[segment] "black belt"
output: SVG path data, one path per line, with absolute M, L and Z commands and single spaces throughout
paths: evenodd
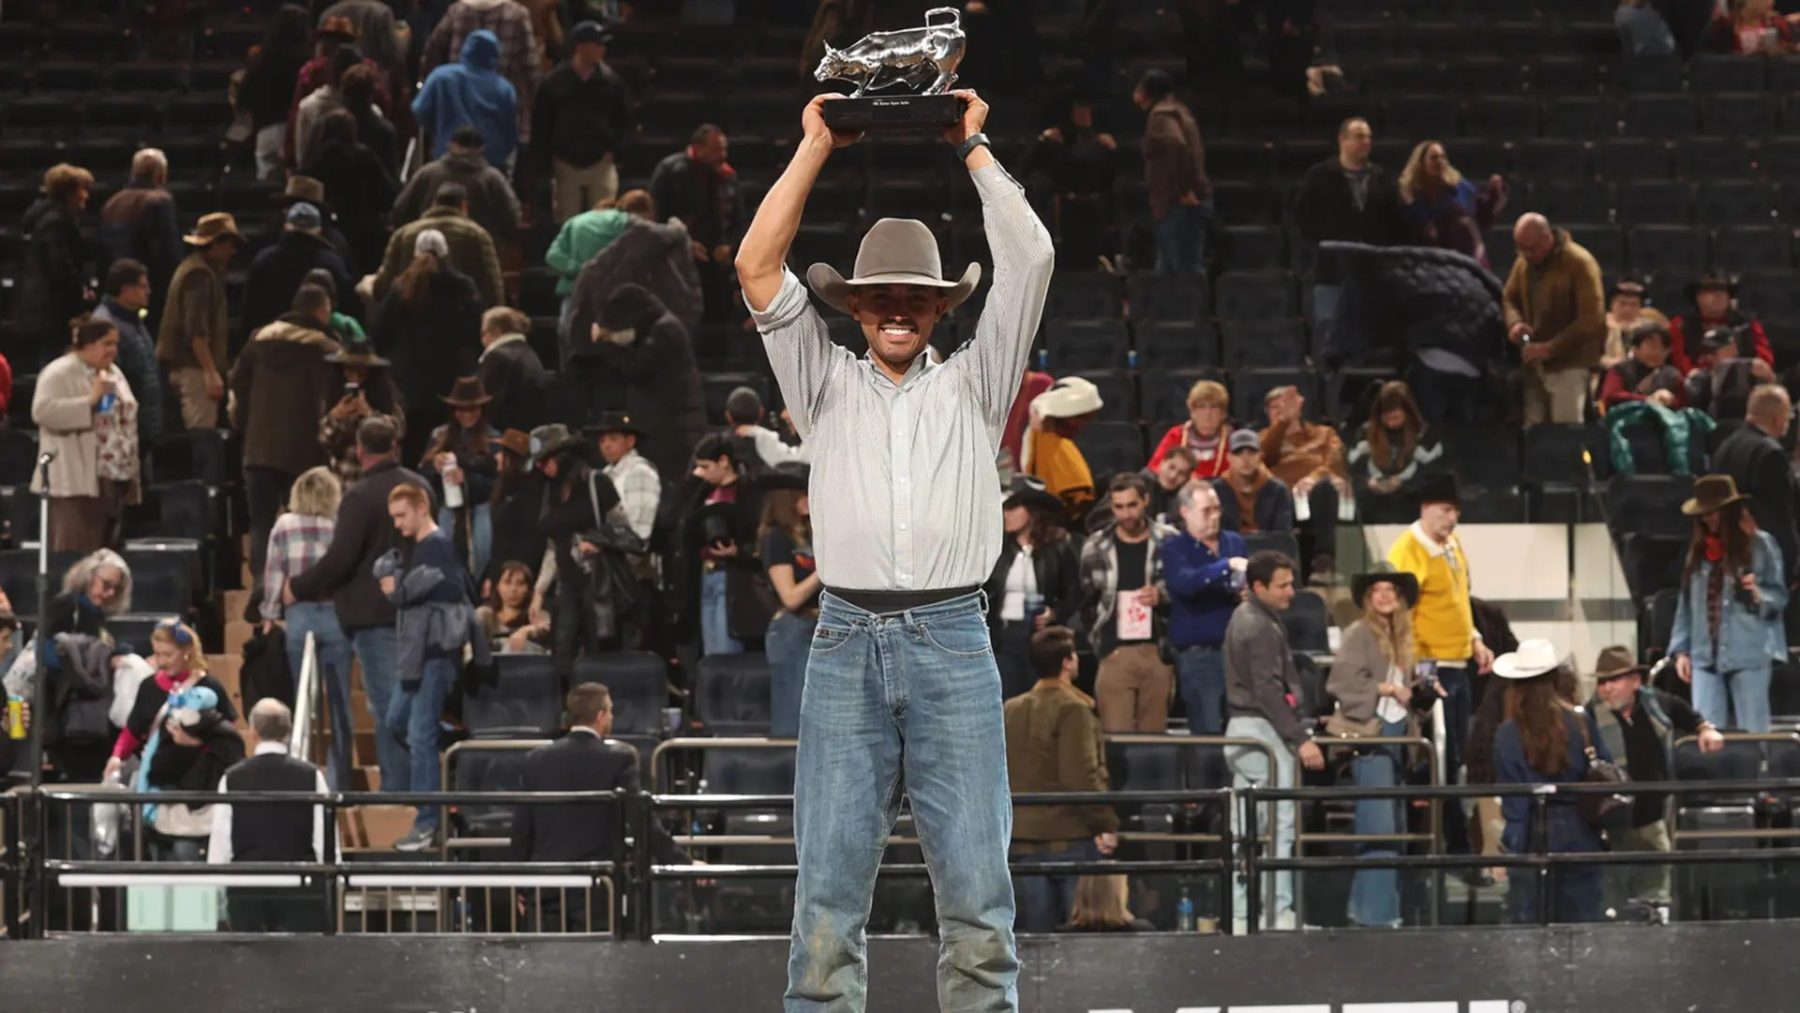
M 871 613 L 880 615 L 901 612 L 935 604 L 979 591 L 980 585 L 971 585 L 966 587 L 909 591 L 887 590 L 864 590 L 827 588 L 832 594 Z

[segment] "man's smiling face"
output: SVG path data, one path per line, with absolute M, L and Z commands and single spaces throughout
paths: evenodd
M 888 284 L 853 287 L 849 297 L 850 310 L 861 326 L 871 352 L 891 368 L 905 370 L 927 346 L 932 330 L 948 309 L 944 290 L 922 285 Z

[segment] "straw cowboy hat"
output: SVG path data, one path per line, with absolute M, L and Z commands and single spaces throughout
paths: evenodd
M 1732 476 L 1719 474 L 1703 476 L 1695 481 L 1693 487 L 1693 496 L 1682 504 L 1681 511 L 1685 516 L 1696 517 L 1711 513 L 1731 504 L 1748 501 L 1749 497 L 1739 492 Z
M 1603 682 L 1628 675 L 1637 674 L 1642 675 L 1648 670 L 1648 666 L 1639 664 L 1629 648 L 1622 646 L 1608 646 L 1601 651 L 1596 662 L 1594 675 L 1597 682 Z
M 852 288 L 894 284 L 917 285 L 944 290 L 948 308 L 953 308 L 968 298 L 980 280 L 980 264 L 971 263 L 957 281 L 944 279 L 937 239 L 922 222 L 911 219 L 882 218 L 872 226 L 861 242 L 852 277 L 846 280 L 831 265 L 815 264 L 807 269 L 807 280 L 813 291 L 827 304 L 845 313 L 850 313 L 849 298 Z
M 1516 651 L 1500 655 L 1493 662 L 1493 674 L 1503 679 L 1516 680 L 1530 679 L 1555 670 L 1560 667 L 1561 661 L 1556 649 L 1549 641 L 1541 639 L 1530 639 L 1520 643 Z
M 478 408 L 491 402 L 494 398 L 486 393 L 478 377 L 470 376 L 457 378 L 449 395 L 439 397 L 445 404 L 458 408 Z
M 218 241 L 228 239 L 243 245 L 244 240 L 237 228 L 234 216 L 227 212 L 217 212 L 204 215 L 199 219 L 194 233 L 183 237 L 183 242 L 194 247 L 208 247 Z
M 1087 379 L 1077 376 L 1057 379 L 1051 387 L 1032 400 L 1030 408 L 1040 416 L 1048 418 L 1075 418 L 1101 410 L 1104 403 L 1097 386 Z
M 320 180 L 302 175 L 295 175 L 288 178 L 283 191 L 276 199 L 277 203 L 285 206 L 301 202 L 312 204 L 328 217 L 333 213 L 327 198 L 325 186 Z

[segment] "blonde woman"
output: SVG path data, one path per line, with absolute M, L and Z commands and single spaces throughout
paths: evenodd
M 1415 146 L 1398 181 L 1402 242 L 1455 250 L 1477 259 L 1485 268 L 1489 265 L 1482 236 L 1506 203 L 1508 191 L 1503 178 L 1493 174 L 1481 188 L 1465 178 L 1450 162 L 1443 144 L 1429 139 Z
M 1417 579 L 1407 572 L 1378 571 L 1356 575 L 1352 584 L 1353 599 L 1363 615 L 1346 630 L 1326 687 L 1339 705 L 1327 728 L 1337 735 L 1396 736 L 1408 733 L 1415 663 L 1411 611 L 1418 599 Z M 1355 873 L 1349 904 L 1349 921 L 1360 926 L 1394 927 L 1400 924 L 1397 869 L 1362 869 Z M 1351 766 L 1357 787 L 1388 787 L 1399 783 L 1400 749 L 1392 746 L 1372 746 L 1360 751 Z M 1355 802 L 1354 827 L 1357 834 L 1392 835 L 1404 829 L 1403 808 L 1399 799 L 1359 799 Z M 1391 855 L 1396 852 L 1391 841 L 1362 847 L 1361 855 Z
M 331 601 L 283 603 L 283 593 L 288 581 L 312 568 L 330 547 L 343 487 L 331 467 L 317 466 L 301 474 L 292 486 L 286 510 L 276 521 L 269 536 L 261 605 L 265 633 L 279 620 L 286 620 L 285 644 L 291 671 L 299 678 L 307 635 L 313 636 L 317 668 L 327 690 L 331 724 L 331 749 L 329 779 L 334 791 L 349 785 L 351 729 L 350 710 L 350 646 Z
M 1078 879 L 1070 919 L 1064 931 L 1101 932 L 1125 932 L 1154 931 L 1154 926 L 1144 919 L 1135 917 L 1129 907 L 1129 885 L 1126 875 L 1084 875 Z

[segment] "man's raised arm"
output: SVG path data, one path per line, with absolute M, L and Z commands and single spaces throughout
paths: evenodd
M 803 136 L 785 170 L 763 199 L 740 246 L 735 262 L 740 284 L 751 310 L 767 311 L 781 288 L 784 261 L 799 228 L 805 203 L 832 150 L 855 142 L 860 135 L 834 134 L 824 123 L 821 109 L 824 103 L 841 96 L 821 94 L 810 101 L 802 114 Z

